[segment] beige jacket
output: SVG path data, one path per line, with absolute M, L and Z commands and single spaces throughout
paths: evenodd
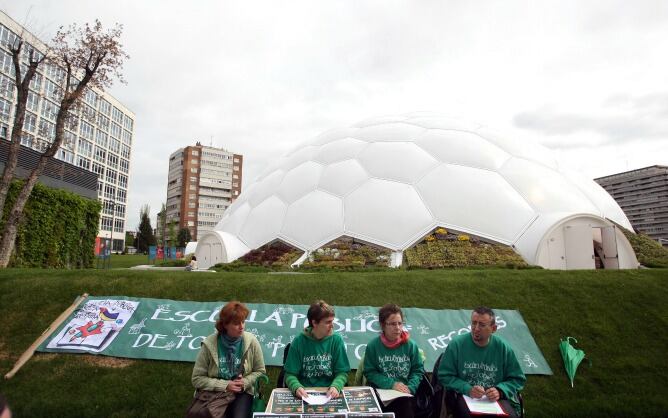
M 196 389 L 215 391 L 225 391 L 229 381 L 218 378 L 219 362 L 217 346 L 218 332 L 210 335 L 203 341 L 194 366 L 191 381 Z M 243 340 L 242 345 L 244 352 L 242 356 L 245 358 L 243 365 L 243 379 L 245 392 L 254 395 L 254 384 L 258 377 L 266 372 L 263 356 L 259 342 L 253 334 L 248 332 L 244 331 L 242 336 Z

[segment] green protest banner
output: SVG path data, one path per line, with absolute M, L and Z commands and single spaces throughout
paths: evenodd
M 194 362 L 202 340 L 215 331 L 214 325 L 223 302 L 199 302 L 117 296 L 94 297 L 90 295 L 51 337 L 40 346 L 38 352 L 86 352 L 118 357 Z M 247 304 L 250 311 L 246 324 L 246 330 L 256 335 L 262 347 L 266 365 L 282 365 L 283 348 L 307 325 L 306 314 L 308 305 L 251 304 Z M 425 368 L 430 372 L 438 356 L 455 336 L 470 332 L 470 310 L 435 310 L 416 308 L 402 308 L 405 316 L 405 328 L 426 354 Z M 351 367 L 356 369 L 364 353 L 367 342 L 379 334 L 380 328 L 377 316 L 378 308 L 365 306 L 336 306 L 335 331 L 343 337 Z M 512 310 L 496 310 L 497 332 L 513 347 L 524 372 L 528 374 L 553 374 L 519 312 Z

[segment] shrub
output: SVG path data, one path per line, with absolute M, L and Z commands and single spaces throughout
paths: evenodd
M 14 251 L 10 260 L 11 267 L 79 268 L 91 268 L 94 264 L 94 245 L 98 230 L 101 205 L 98 201 L 85 198 L 68 191 L 49 188 L 37 182 L 24 209 L 24 218 L 19 227 Z M 13 205 L 22 185 L 22 181 L 15 181 L 11 186 L 7 198 L 0 227 L 4 227 L 9 211 Z

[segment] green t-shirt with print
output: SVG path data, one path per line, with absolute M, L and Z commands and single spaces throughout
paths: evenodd
M 375 338 L 367 345 L 364 358 L 364 373 L 369 383 L 378 388 L 383 389 L 391 389 L 395 382 L 400 382 L 408 386 L 413 395 L 416 391 L 424 372 L 424 365 L 417 344 L 411 339 L 395 348 L 388 348 L 382 342 L 380 337 Z
M 340 392 L 347 382 L 347 377 L 350 367 L 345 349 L 345 344 L 341 336 L 336 334 L 317 340 L 311 334 L 311 329 L 307 328 L 304 332 L 295 337 L 290 346 L 284 367 L 287 385 L 293 393 L 301 387 L 334 387 Z

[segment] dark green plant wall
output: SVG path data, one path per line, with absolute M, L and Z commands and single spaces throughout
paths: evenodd
M 34 188 L 24 210 L 24 217 L 19 227 L 14 251 L 10 263 L 12 267 L 78 268 L 91 268 L 94 263 L 94 246 L 98 230 L 101 205 L 97 200 L 88 199 L 67 191 L 49 188 L 38 183 Z M 3 213 L 2 224 L 3 229 L 9 212 L 15 201 L 22 183 L 17 181 L 12 184 Z

